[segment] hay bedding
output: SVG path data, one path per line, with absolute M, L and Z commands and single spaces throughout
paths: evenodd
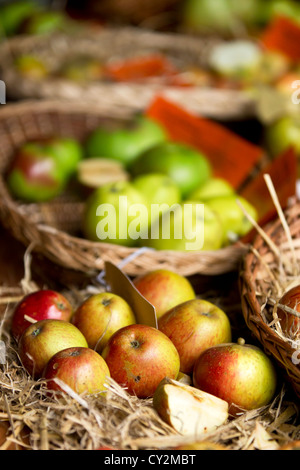
M 179 435 L 159 418 L 153 408 L 151 399 L 142 400 L 130 395 L 110 378 L 107 384 L 107 393 L 105 397 L 89 396 L 78 396 L 74 392 L 50 397 L 46 391 L 43 380 L 35 381 L 31 379 L 20 363 L 14 342 L 10 334 L 10 320 L 16 302 L 26 294 L 38 288 L 31 278 L 30 267 L 31 258 L 29 249 L 25 255 L 25 274 L 18 287 L 1 286 L 0 295 L 3 312 L 0 325 L 0 338 L 6 344 L 6 363 L 0 366 L 0 420 L 8 421 L 10 426 L 7 441 L 0 447 L 2 451 L 12 442 L 23 445 L 24 449 L 39 450 L 95 450 L 102 446 L 107 446 L 123 450 L 157 450 L 170 449 L 195 440 L 193 436 L 188 438 Z M 273 450 L 286 443 L 300 439 L 300 427 L 298 423 L 298 407 L 289 396 L 288 388 L 283 384 L 278 394 L 270 405 L 250 412 L 246 412 L 228 422 L 209 435 L 199 436 L 199 440 L 207 439 L 225 446 L 231 450 L 251 450 L 264 449 Z M 76 305 L 88 295 L 104 287 L 91 285 L 81 291 L 71 287 L 62 292 Z M 22 429 L 30 429 L 30 440 L 23 442 Z M 223 299 L 217 295 L 214 299 L 221 307 Z M 208 294 L 211 300 L 215 293 L 211 290 Z M 233 305 L 232 312 L 236 312 L 237 306 Z M 227 296 L 224 303 L 229 301 Z

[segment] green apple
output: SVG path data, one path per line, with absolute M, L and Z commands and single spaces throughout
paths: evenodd
M 206 201 L 215 197 L 230 195 L 234 194 L 235 191 L 232 185 L 226 180 L 222 178 L 209 178 L 205 183 L 201 185 L 187 197 L 189 200 L 200 201 Z
M 180 356 L 180 371 L 186 374 L 191 374 L 196 360 L 201 353 L 206 349 L 217 344 L 230 342 L 232 338 L 231 335 L 231 325 L 228 317 L 225 312 L 212 303 L 202 299 L 197 298 L 181 303 L 168 311 L 158 319 L 158 329 L 168 336 L 174 344 Z
M 292 19 L 294 21 L 300 21 L 300 10 L 298 2 L 293 0 L 270 0 L 266 1 L 262 0 L 263 1 L 258 2 L 258 6 L 256 14 L 256 23 L 263 26 L 269 24 L 276 15 L 282 15 Z
M 105 184 L 97 189 L 88 197 L 83 217 L 83 232 L 86 238 L 95 241 L 99 241 L 130 246 L 136 246 L 142 233 L 147 229 L 149 222 L 149 218 L 147 204 L 143 195 L 128 181 L 117 181 L 119 182 Z
M 300 118 L 296 116 L 288 116 L 288 115 L 279 119 L 275 122 L 269 125 L 265 130 L 265 139 L 267 148 L 273 157 L 277 157 L 277 156 L 288 149 L 288 148 L 293 147 L 298 157 L 300 156 Z
M 28 326 L 20 338 L 18 345 L 18 351 L 20 359 L 24 367 L 32 377 L 37 378 L 41 377 L 46 365 L 53 355 L 62 350 L 71 347 L 88 347 L 87 341 L 78 328 L 68 321 L 53 319 L 41 320 Z
M 17 71 L 24 77 L 32 79 L 40 79 L 46 77 L 48 74 L 48 70 L 44 62 L 39 59 L 33 55 L 28 54 L 26 55 L 22 55 L 16 58 L 15 64 Z
M 253 227 L 239 204 L 240 203 L 249 215 L 257 222 L 258 217 L 256 208 L 243 197 L 236 195 L 229 195 L 227 196 L 222 196 L 211 199 L 206 203 L 209 208 L 216 214 L 217 214 L 222 224 L 223 230 L 223 244 L 227 244 L 248 233 Z
M 141 237 L 140 244 L 159 250 L 194 251 L 209 250 L 216 250 L 221 248 L 224 236 L 221 222 L 217 214 L 209 208 L 208 204 L 187 200 L 179 205 L 175 206 L 162 214 L 159 219 L 153 222 L 148 232 L 148 238 Z
M 115 159 L 122 162 L 125 167 L 132 165 L 139 155 L 147 149 L 167 139 L 167 135 L 165 129 L 157 122 L 145 116 L 142 115 L 135 118 L 133 122 L 128 126 L 124 126 L 117 129 L 110 130 L 103 128 L 97 128 L 88 138 L 86 142 L 86 152 L 88 157 L 102 157 Z
M 74 174 L 80 161 L 82 160 L 84 155 L 82 146 L 76 139 L 68 137 L 53 137 L 45 140 L 44 145 L 45 152 L 51 154 L 55 159 L 61 169 L 62 172 L 67 176 Z
M 131 169 L 132 174 L 135 176 L 148 173 L 161 173 L 167 175 L 176 183 L 180 190 L 182 199 L 206 181 L 211 175 L 212 171 L 211 166 L 207 158 L 201 153 L 195 149 L 185 144 L 168 141 L 157 145 L 143 152 L 135 162 Z
M 18 33 L 18 30 L 23 21 L 39 10 L 38 2 L 29 0 L 23 0 L 19 1 L 7 2 L 0 7 L 0 28 L 4 31 L 0 31 L 0 36 L 2 32 L 7 36 L 12 36 Z
M 153 204 L 160 206 L 162 210 L 168 210 L 172 206 L 181 202 L 181 194 L 178 185 L 167 175 L 162 174 L 158 173 L 151 173 L 147 174 L 143 174 L 134 178 L 132 182 L 135 188 L 137 188 L 144 196 L 147 203 L 148 211 L 151 215 L 151 209 Z M 151 217 L 151 222 L 153 221 Z
M 126 388 L 129 394 L 135 395 L 139 398 L 147 398 L 152 396 L 161 381 L 166 377 L 176 379 L 179 372 L 179 368 L 180 362 L 178 353 L 174 345 L 169 338 L 156 328 L 141 324 L 134 324 L 120 329 L 111 337 L 103 351 L 102 356 L 106 362 L 109 368 L 111 376 L 119 385 Z
M 54 33 L 52 32 L 64 31 L 69 21 L 63 12 L 59 11 L 51 10 L 44 10 L 33 13 L 29 18 L 27 18 L 24 22 L 21 28 L 21 32 L 24 34 L 36 35 Z
M 111 376 L 107 365 L 103 358 L 95 351 L 89 348 L 83 347 L 69 347 L 54 354 L 47 364 L 43 372 L 43 377 L 46 381 L 47 389 L 54 391 L 64 391 L 64 386 L 68 386 L 76 393 L 80 395 L 87 395 L 103 393 L 107 390 L 106 385 L 107 377 Z
M 226 401 L 229 405 L 229 411 L 233 414 L 240 410 L 249 410 L 256 409 L 269 404 L 273 397 L 276 390 L 277 378 L 276 371 L 270 358 L 260 349 L 252 345 L 244 344 L 240 340 L 236 343 L 220 344 L 207 349 L 199 356 L 195 363 L 193 373 L 193 383 L 196 388 L 211 394 Z
M 196 295 L 192 285 L 186 277 L 167 269 L 156 269 L 158 270 L 151 271 L 135 278 L 133 282 L 136 288 L 140 293 L 144 297 L 155 307 L 157 319 L 165 313 L 172 308 L 179 304 L 189 300 L 194 299 Z
M 90 81 L 99 80 L 103 78 L 103 65 L 96 59 L 88 57 L 80 57 L 73 60 L 64 65 L 59 74 L 61 77 L 77 82 Z
M 121 297 L 115 294 L 108 292 L 104 292 L 92 295 L 79 305 L 72 318 L 72 323 L 82 332 L 86 339 L 90 348 L 95 350 L 100 353 L 106 345 L 109 339 L 115 331 L 125 326 L 136 323 L 135 315 L 129 304 Z

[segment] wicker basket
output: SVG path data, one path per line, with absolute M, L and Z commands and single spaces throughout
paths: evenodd
M 121 116 L 105 109 L 73 103 L 64 103 L 39 101 L 35 102 L 24 102 L 5 106 L 0 113 L 0 217 L 3 224 L 15 237 L 27 246 L 31 245 L 35 251 L 63 268 L 75 271 L 92 277 L 104 268 L 104 263 L 108 260 L 118 265 L 124 264 L 123 270 L 130 275 L 135 275 L 161 267 L 172 269 L 185 275 L 190 275 L 195 273 L 216 274 L 236 270 L 245 250 L 245 246 L 238 244 L 213 252 L 170 252 L 138 249 L 98 242 L 91 242 L 78 236 L 84 202 L 68 195 L 64 195 L 52 202 L 40 204 L 21 204 L 12 198 L 5 184 L 5 172 L 16 149 L 24 142 L 32 139 L 54 135 L 72 136 L 82 140 L 99 124 L 112 125 L 132 118 L 131 114 Z
M 218 39 L 195 38 L 182 35 L 158 33 L 136 28 L 104 28 L 98 32 L 69 35 L 57 34 L 45 37 L 16 37 L 4 42 L 0 49 L 0 58 L 1 78 L 5 81 L 8 95 L 14 99 L 33 98 L 79 100 L 98 102 L 112 107 L 139 110 L 145 109 L 158 93 L 175 102 L 186 109 L 206 116 L 225 120 L 252 117 L 255 113 L 255 104 L 253 98 L 243 92 L 229 89 L 218 89 L 206 87 L 188 87 L 168 86 L 156 83 L 117 83 L 100 81 L 81 84 L 66 79 L 50 77 L 37 82 L 33 80 L 20 75 L 14 66 L 14 59 L 22 54 L 31 53 L 45 61 L 49 70 L 55 72 L 66 62 L 81 55 L 93 57 L 105 62 L 113 58 L 120 59 L 129 58 L 151 53 L 162 53 L 178 68 L 185 66 L 205 66 L 208 52 Z
M 278 364 L 290 382 L 298 397 L 300 397 L 300 366 L 298 365 L 300 354 L 298 354 L 299 345 L 285 335 L 276 321 L 276 304 L 287 289 L 300 282 L 300 254 L 299 250 L 300 230 L 300 203 L 296 200 L 285 212 L 283 220 L 287 221 L 288 231 L 280 217 L 267 225 L 261 234 L 257 235 L 249 251 L 244 258 L 243 266 L 240 275 L 240 288 L 243 316 L 248 327 L 264 348 L 267 353 L 271 355 Z

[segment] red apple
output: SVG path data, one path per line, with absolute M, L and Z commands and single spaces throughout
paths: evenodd
M 22 334 L 29 325 L 37 321 L 48 319 L 53 319 L 69 321 L 73 313 L 73 309 L 69 301 L 60 293 L 52 290 L 39 290 L 27 295 L 17 304 L 12 317 L 11 330 L 12 334 L 16 341 L 19 341 Z
M 277 380 L 276 371 L 270 359 L 262 350 L 255 346 L 239 342 L 218 345 L 205 350 L 199 357 L 194 365 L 193 376 L 193 385 L 201 390 L 227 401 L 230 411 L 234 416 L 238 410 L 250 410 L 259 408 L 270 403 L 275 393 Z
M 58 352 L 51 358 L 44 369 L 43 376 L 46 380 L 48 390 L 63 391 L 63 388 L 53 379 L 58 379 L 63 382 L 78 394 L 94 394 L 102 392 L 106 390 L 105 385 L 106 377 L 110 375 L 108 367 L 103 358 L 96 352 L 90 348 L 82 347 L 71 347 Z
M 82 332 L 86 339 L 90 348 L 95 350 L 100 353 L 106 345 L 108 340 L 118 329 L 131 324 L 136 323 L 135 316 L 129 304 L 121 297 L 115 294 L 107 292 L 96 294 L 91 296 L 82 303 L 75 312 L 72 318 L 72 323 Z
M 199 355 L 206 349 L 220 343 L 226 343 L 231 341 L 231 326 L 228 316 L 219 308 L 215 305 L 207 301 L 200 299 L 193 299 L 176 306 L 164 314 L 158 321 L 158 329 L 168 336 L 175 346 L 178 351 L 180 358 L 180 371 L 186 374 L 192 374 L 194 364 Z
M 294 339 L 298 339 L 300 335 L 300 284 L 288 290 L 279 301 L 279 305 L 277 309 L 277 315 L 280 320 L 280 324 L 282 329 L 285 334 Z M 287 310 L 280 308 L 280 305 L 287 307 Z M 294 310 L 295 314 L 292 313 L 292 311 L 288 311 L 288 309 Z M 297 312 L 299 313 L 299 317 L 297 316 Z
M 62 350 L 71 347 L 88 347 L 87 341 L 79 329 L 75 327 L 72 323 L 61 320 L 46 319 L 48 320 L 42 320 L 30 325 L 24 332 L 20 338 L 18 346 L 19 356 L 24 367 L 30 373 L 32 377 L 37 378 L 41 377 L 44 369 L 46 365 L 53 355 Z
M 187 278 L 173 271 L 164 269 L 159 269 L 147 273 L 134 279 L 133 283 L 138 291 L 155 307 L 157 318 L 161 316 L 166 312 L 177 305 L 184 302 L 195 298 L 196 296 L 193 287 Z
M 155 328 L 146 325 L 138 324 L 133 324 L 119 330 L 111 337 L 103 351 L 102 356 L 105 360 L 109 368 L 111 376 L 117 383 L 126 388 L 131 395 L 135 395 L 140 398 L 152 397 L 158 385 L 165 377 L 176 379 L 179 372 L 180 361 L 178 353 L 173 343 L 161 332 Z

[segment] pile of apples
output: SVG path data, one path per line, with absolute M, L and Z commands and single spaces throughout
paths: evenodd
M 29 202 L 38 202 L 49 201 L 58 196 L 71 187 L 73 192 L 85 201 L 85 210 L 82 218 L 81 233 L 86 239 L 128 246 L 147 246 L 160 250 L 187 250 L 187 243 L 193 243 L 193 250 L 216 250 L 231 243 L 247 233 L 252 227 L 238 201 L 255 221 L 257 217 L 257 211 L 248 201 L 237 195 L 233 187 L 224 179 L 214 177 L 212 168 L 208 158 L 196 149 L 182 143 L 171 141 L 162 125 L 145 115 L 138 115 L 130 125 L 111 129 L 99 127 L 91 133 L 83 144 L 71 138 L 55 137 L 38 141 L 25 143 L 16 153 L 7 175 L 7 184 L 14 197 Z M 199 203 L 204 204 L 204 243 L 194 235 L 198 216 L 197 207 Z M 170 218 L 170 237 L 162 236 L 162 222 L 166 216 Z M 108 215 L 98 208 L 113 206 L 115 220 L 110 220 Z M 130 229 L 132 225 L 140 227 L 135 238 L 130 235 Z M 142 206 L 147 210 L 133 214 L 133 207 Z M 187 203 L 191 209 L 188 215 L 183 218 L 182 214 Z M 181 239 L 176 236 L 179 228 L 182 233 Z M 153 207 L 159 207 L 158 212 L 152 213 Z
M 135 278 L 131 283 L 140 295 L 155 307 L 157 319 L 157 328 L 136 322 L 136 314 L 130 305 L 120 296 L 108 291 L 91 294 L 74 309 L 62 293 L 51 290 L 38 290 L 25 296 L 16 306 L 11 321 L 11 330 L 22 365 L 33 378 L 45 385 L 48 393 L 61 394 L 74 392 L 80 395 L 104 395 L 107 390 L 107 378 L 111 377 L 130 394 L 142 399 L 152 399 L 153 406 L 162 419 L 183 435 L 209 432 L 224 423 L 231 416 L 236 416 L 237 411 L 254 409 L 269 403 L 275 393 L 277 385 L 276 371 L 269 357 L 256 346 L 246 344 L 242 341 L 232 342 L 231 323 L 226 313 L 214 304 L 198 297 L 189 279 L 169 270 L 159 269 Z

